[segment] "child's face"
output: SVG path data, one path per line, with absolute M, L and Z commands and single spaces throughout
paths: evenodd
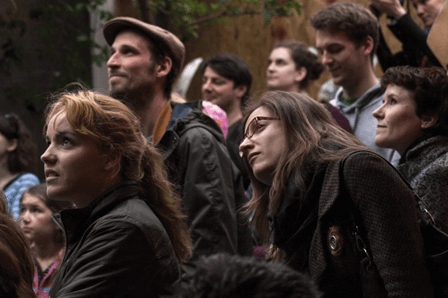
M 20 218 L 20 226 L 25 236 L 29 241 L 30 243 L 34 242 L 37 244 L 55 240 L 55 232 L 59 229 L 52 219 L 52 212 L 45 204 L 42 200 L 35 196 L 25 193 L 22 199 Z

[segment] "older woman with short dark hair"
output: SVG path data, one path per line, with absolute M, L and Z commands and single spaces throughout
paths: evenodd
M 379 120 L 375 142 L 378 146 L 396 149 L 401 155 L 401 159 L 397 167 L 402 174 L 409 182 L 443 230 L 448 231 L 448 80 L 448 76 L 442 68 L 416 68 L 407 66 L 388 68 L 381 83 L 385 90 L 384 103 L 372 114 Z

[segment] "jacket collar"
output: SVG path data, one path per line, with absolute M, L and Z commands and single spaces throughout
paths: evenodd
M 423 169 L 429 164 L 433 162 L 439 158 L 439 157 L 448 153 L 448 137 L 444 136 L 434 136 L 421 140 L 417 141 L 413 146 L 404 153 L 400 160 L 400 162 L 397 166 L 397 168 L 403 175 L 409 182 Z
M 333 104 L 340 110 L 345 114 L 349 114 L 353 113 L 356 109 L 361 109 L 369 104 L 373 100 L 371 99 L 377 98 L 383 94 L 384 92 L 381 87 L 380 82 L 369 89 L 355 102 L 349 106 L 345 105 L 342 101 L 343 92 L 343 88 L 340 88 L 337 93 L 335 99 L 331 103 Z
M 138 183 L 134 180 L 127 180 L 129 181 L 122 182 L 110 188 L 84 208 L 74 209 L 67 209 L 53 215 L 53 218 L 66 235 L 67 243 L 67 247 L 77 242 L 78 240 L 84 233 L 91 223 L 109 212 L 118 205 L 132 197 L 138 196 Z

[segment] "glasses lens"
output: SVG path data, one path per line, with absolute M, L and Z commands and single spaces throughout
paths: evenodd
M 258 126 L 258 119 L 256 118 L 254 118 L 250 123 L 247 129 L 246 134 L 247 137 L 250 138 L 256 133 L 256 130 Z

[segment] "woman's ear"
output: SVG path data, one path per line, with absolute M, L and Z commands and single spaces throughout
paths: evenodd
M 421 119 L 422 119 L 421 126 L 422 129 L 427 129 L 434 126 L 437 122 L 438 120 L 438 116 L 424 115 L 423 115 Z
M 304 67 L 300 67 L 300 68 L 296 70 L 296 76 L 295 81 L 299 83 L 304 80 L 307 74 L 307 69 Z
M 108 156 L 105 166 L 105 170 L 111 173 L 111 176 L 112 178 L 118 175 L 120 171 L 121 167 L 121 157 L 122 159 L 121 152 L 120 154 L 117 150 L 113 150 Z
M 18 144 L 18 140 L 16 139 L 11 139 L 13 140 L 8 140 L 8 144 L 7 149 L 6 147 L 7 152 L 12 152 L 17 149 Z

